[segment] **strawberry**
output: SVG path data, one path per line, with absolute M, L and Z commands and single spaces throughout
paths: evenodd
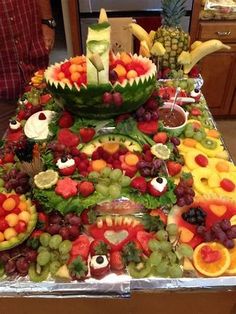
M 90 141 L 91 141 L 95 134 L 96 133 L 94 128 L 82 128 L 79 130 L 80 138 L 81 136 L 81 141 L 84 143 L 86 143 Z
M 195 157 L 195 161 L 199 166 L 203 167 L 206 167 L 208 165 L 208 161 L 207 157 L 203 156 L 205 155 L 199 154 Z
M 154 156 L 151 152 L 151 150 L 146 150 L 144 156 L 145 157 L 143 157 L 146 162 L 151 162 L 153 160 Z
M 82 182 L 81 182 L 79 186 L 79 190 L 80 194 L 84 197 L 86 197 L 93 193 L 95 189 L 93 183 L 88 181 L 84 181 Z
M 125 267 L 122 255 L 123 254 L 119 251 L 115 251 L 110 254 L 110 268 L 114 271 L 120 271 L 124 269 Z
M 92 277 L 100 279 L 106 275 L 110 272 L 110 265 L 108 259 L 106 255 L 99 255 L 91 258 L 90 263 L 90 272 Z
M 226 179 L 222 179 L 220 182 L 220 184 L 221 188 L 228 192 L 231 192 L 235 190 L 235 186 L 234 181 L 233 183 L 230 179 L 224 178 Z
M 170 176 L 174 176 L 178 174 L 178 172 L 179 174 L 182 168 L 182 165 L 180 163 L 173 161 L 167 161 L 167 163 L 166 163 L 168 171 Z
M 166 132 L 158 132 L 158 133 L 154 135 L 153 139 L 156 143 L 160 143 L 165 144 L 167 142 L 168 138 L 168 136 Z
M 70 252 L 72 259 L 77 258 L 75 257 L 80 256 L 83 260 L 87 260 L 88 259 L 90 243 L 89 237 L 87 235 L 83 234 L 84 235 L 79 235 L 79 237 L 75 240 L 72 243 L 72 248 Z
M 14 161 L 14 153 L 10 153 L 12 152 L 8 153 L 5 153 L 4 157 L 3 158 L 3 163 L 13 163 Z
M 43 212 L 38 212 L 37 228 L 38 229 L 45 231 L 46 227 L 47 229 L 48 223 L 48 215 Z
M 65 111 L 65 113 L 64 111 L 58 122 L 59 126 L 62 128 L 69 128 L 73 125 L 74 121 L 74 120 L 71 114 Z
M 63 144 L 67 146 L 68 147 L 73 147 L 78 145 L 80 141 L 78 136 L 74 133 L 72 132 L 67 128 L 63 128 L 58 131 L 58 140 L 60 144 Z
M 140 176 L 139 177 L 135 177 L 131 182 L 131 187 L 141 192 L 141 193 L 145 193 L 147 190 L 147 183 L 144 177 Z
M 162 192 L 161 192 L 154 187 L 151 183 L 151 182 L 150 180 L 147 184 L 147 188 L 150 195 L 151 194 L 153 196 L 158 197 L 165 193 L 167 189 L 167 186 L 164 188 Z
M 24 120 L 26 116 L 26 112 L 24 110 L 20 110 L 17 115 L 17 120 L 19 121 Z
M 91 256 L 98 255 L 107 255 L 109 250 L 110 249 L 108 244 L 101 240 L 95 240 L 91 242 L 90 247 L 90 254 Z
M 43 104 L 47 104 L 51 99 L 53 97 L 49 94 L 43 94 L 45 95 L 41 95 L 40 98 L 40 104 L 45 105 Z
M 42 112 L 41 112 L 38 117 L 39 120 L 46 120 L 47 119 L 46 115 Z
M 19 129 L 15 130 L 17 131 L 12 131 L 12 130 L 7 132 L 7 136 L 6 137 L 8 142 L 16 142 L 20 141 L 20 139 L 24 136 L 23 129 L 21 128 Z
M 193 116 L 198 116 L 202 115 L 202 111 L 199 109 L 194 107 L 194 108 L 191 109 L 190 114 Z
M 75 172 L 76 168 L 76 164 L 73 165 L 65 168 L 63 168 L 59 169 L 59 173 L 64 176 L 69 176 L 71 175 Z
M 97 215 L 96 211 L 92 209 L 84 209 L 80 216 L 81 220 L 83 225 L 93 224 L 96 221 Z
M 158 122 L 155 120 L 151 120 L 153 121 L 145 121 L 139 122 L 138 121 L 137 126 L 139 130 L 140 131 L 146 134 L 150 134 L 148 135 L 155 134 L 157 132 L 158 128 Z

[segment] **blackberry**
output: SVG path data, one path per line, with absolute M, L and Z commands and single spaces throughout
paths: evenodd
M 205 224 L 206 214 L 201 207 L 190 207 L 188 211 L 187 211 L 182 214 L 182 218 L 187 222 L 194 225 L 200 226 L 204 226 Z

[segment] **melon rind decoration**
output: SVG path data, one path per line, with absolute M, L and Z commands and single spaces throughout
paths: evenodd
M 116 82 L 113 86 L 112 83 L 96 85 L 83 85 L 79 86 L 75 83 L 73 84 L 61 82 L 54 79 L 54 72 L 66 61 L 52 65 L 45 70 L 45 78 L 48 88 L 58 102 L 62 105 L 69 111 L 76 115 L 88 118 L 94 118 L 99 119 L 110 118 L 125 113 L 133 111 L 146 102 L 146 100 L 150 97 L 156 86 L 156 67 L 154 63 L 147 58 L 135 54 L 132 57 L 133 61 L 137 61 L 143 63 L 148 70 L 146 73 L 133 79 L 125 79 L 122 83 Z M 123 104 L 118 107 L 112 104 L 108 106 L 102 102 L 104 92 L 117 92 L 121 93 L 123 100 Z

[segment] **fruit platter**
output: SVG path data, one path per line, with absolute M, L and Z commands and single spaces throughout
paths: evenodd
M 140 54 L 122 52 L 116 55 L 110 49 L 110 27 L 105 10 L 101 10 L 98 23 L 89 27 L 86 56 L 76 56 L 50 66 L 45 70 L 37 71 L 19 99 L 16 113 L 9 122 L 9 126 L 0 147 L 0 270 L 1 282 L 0 295 L 74 295 L 129 295 L 131 290 L 172 289 L 230 287 L 235 286 L 236 261 L 236 167 L 232 161 L 213 120 L 201 91 L 196 88 L 193 80 L 196 69 L 189 74 L 201 57 L 219 49 L 228 48 L 218 41 L 195 43 L 195 47 L 189 48 L 188 35 L 176 27 L 177 20 L 170 22 L 171 11 L 170 0 L 163 2 L 164 25 L 154 34 L 148 34 L 136 24 L 129 25 L 130 30 L 140 41 Z M 183 41 L 182 49 L 169 48 L 168 40 L 177 45 L 173 40 L 179 36 Z M 178 1 L 178 18 L 182 14 L 184 1 Z

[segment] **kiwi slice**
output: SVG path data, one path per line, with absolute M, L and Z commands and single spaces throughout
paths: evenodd
M 217 142 L 208 138 L 206 138 L 201 141 L 202 146 L 208 149 L 212 149 L 212 150 L 216 148 L 217 146 Z
M 41 282 L 47 279 L 49 274 L 49 265 L 44 266 L 42 267 L 34 263 L 30 265 L 29 272 L 29 277 L 31 281 L 36 282 Z
M 151 271 L 151 264 L 147 261 L 138 263 L 131 262 L 128 266 L 128 270 L 131 277 L 136 278 L 143 278 L 148 276 Z

